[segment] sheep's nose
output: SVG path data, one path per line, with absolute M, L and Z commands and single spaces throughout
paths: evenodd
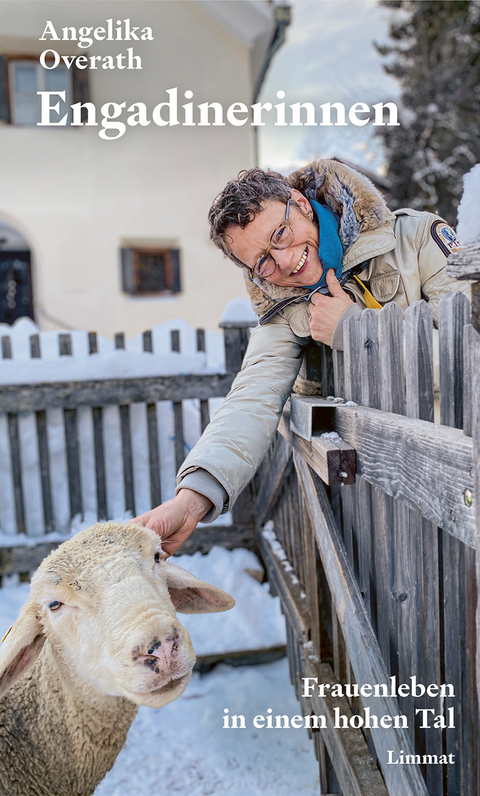
M 146 666 L 149 666 L 156 671 L 160 670 L 167 671 L 178 650 L 180 636 L 177 630 L 173 630 L 171 633 L 160 640 L 157 638 L 153 639 L 149 645 L 145 645 L 142 649 L 135 648 L 133 652 L 133 657 L 136 662 L 142 663 Z

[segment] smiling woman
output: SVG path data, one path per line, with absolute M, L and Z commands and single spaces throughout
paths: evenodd
M 445 273 L 446 253 L 434 233 L 439 223 L 447 227 L 435 214 L 406 209 L 392 213 L 372 183 L 359 173 L 337 160 L 317 160 L 289 177 L 255 168 L 241 173 L 231 181 L 214 201 L 209 214 L 212 241 L 243 271 L 247 289 L 260 324 L 253 330 L 242 367 L 227 398 L 177 474 L 177 498 L 137 519 L 167 539 L 168 550 L 173 553 L 200 520 L 209 521 L 230 507 L 257 470 L 273 438 L 285 403 L 296 380 L 305 346 L 312 341 L 343 349 L 343 323 L 350 317 L 360 314 L 365 307 L 379 308 L 392 300 L 403 310 L 421 298 L 428 300 L 436 321 L 439 299 L 454 288 Z
M 225 239 L 228 243 L 231 254 L 251 269 L 255 275 L 281 286 L 312 286 L 320 280 L 323 270 L 318 252 L 319 240 L 318 228 L 313 219 L 313 211 L 309 202 L 299 191 L 292 190 L 290 199 L 287 203 L 287 208 L 290 212 L 287 227 L 285 212 L 280 201 L 267 200 L 262 206 L 262 210 L 244 229 L 237 225 L 230 225 L 225 232 Z M 269 237 L 268 230 L 273 231 Z

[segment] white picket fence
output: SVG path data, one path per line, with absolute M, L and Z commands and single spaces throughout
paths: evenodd
M 0 394 L 10 385 L 35 385 L 111 379 L 130 379 L 181 374 L 208 374 L 225 372 L 223 334 L 194 329 L 184 320 L 168 321 L 128 341 L 117 335 L 116 343 L 81 332 L 40 331 L 31 320 L 22 317 L 13 327 L 0 325 L 0 333 L 3 357 L 0 361 Z M 53 530 L 57 536 L 68 534 L 74 525 L 95 523 L 98 515 L 93 411 L 92 406 L 79 406 L 76 410 L 79 467 L 83 510 L 81 516 L 71 517 L 65 414 L 63 408 L 46 405 L 45 412 L 53 522 L 46 528 L 37 411 L 21 411 L 14 416 L 18 435 L 20 479 L 23 491 L 24 525 L 27 536 L 38 538 Z M 120 405 L 109 405 L 102 408 L 105 478 L 108 519 L 128 517 L 125 496 Z M 0 544 L 9 545 L 18 531 L 18 495 L 16 504 L 15 490 L 19 481 L 12 455 L 12 437 L 8 414 L 0 411 Z M 139 514 L 151 508 L 149 449 L 146 403 L 132 403 L 128 408 L 130 431 L 135 513 Z M 175 447 L 175 406 L 170 400 L 156 402 L 156 411 L 162 500 L 173 498 L 178 451 Z M 201 432 L 200 400 L 182 400 L 184 455 L 195 444 Z M 210 418 L 223 398 L 208 398 Z M 91 354 L 92 341 L 98 352 Z

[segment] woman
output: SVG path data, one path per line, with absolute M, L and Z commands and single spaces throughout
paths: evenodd
M 454 231 L 435 214 L 404 209 L 391 213 L 379 192 L 367 178 L 337 160 L 319 160 L 285 178 L 281 175 L 257 169 L 241 172 L 215 200 L 209 214 L 212 241 L 244 271 L 248 292 L 260 323 L 252 332 L 242 368 L 221 407 L 177 475 L 177 497 L 136 519 L 165 538 L 164 549 L 170 556 L 194 529 L 199 520 L 210 521 L 229 508 L 257 470 L 273 438 L 283 407 L 292 389 L 300 367 L 303 349 L 312 339 L 342 350 L 344 320 L 360 313 L 366 307 L 378 308 L 392 300 L 404 310 L 415 300 L 428 300 L 436 322 L 440 297 L 459 288 L 446 277 L 446 257 L 459 246 Z

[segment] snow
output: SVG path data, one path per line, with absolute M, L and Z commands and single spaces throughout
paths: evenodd
M 255 326 L 258 320 L 258 319 L 249 300 L 242 298 L 235 298 L 227 303 L 227 304 L 222 315 L 221 323 L 252 322 Z
M 464 191 L 458 209 L 458 217 L 457 234 L 462 245 L 468 245 L 480 240 L 480 215 L 478 209 L 480 205 L 480 163 L 477 163 L 464 177 Z
M 125 747 L 120 754 L 113 769 L 96 789 L 95 796 L 127 796 L 140 793 L 175 794 L 182 796 L 204 796 L 208 794 L 236 796 L 289 796 L 296 794 L 315 796 L 319 793 L 318 770 L 311 741 L 305 729 L 254 729 L 252 719 L 257 715 L 266 715 L 269 707 L 274 715 L 285 714 L 290 717 L 302 713 L 288 678 L 288 662 L 284 659 L 271 664 L 252 667 L 228 667 L 223 664 L 207 675 L 194 675 L 184 694 L 176 701 L 157 711 L 141 707 L 129 733 Z M 245 715 L 246 729 L 223 729 L 224 708 L 229 708 L 230 715 Z
M 158 793 L 160 782 L 162 792 L 190 796 L 230 794 L 234 796 L 291 796 L 292 792 L 313 796 L 319 793 L 318 769 L 312 744 L 305 729 L 256 729 L 251 722 L 256 715 L 267 716 L 270 707 L 273 716 L 283 714 L 290 717 L 302 714 L 289 680 L 287 659 L 272 663 L 256 666 L 232 667 L 220 665 L 207 675 L 194 674 L 184 694 L 176 701 L 159 710 L 141 707 L 128 735 L 126 746 L 120 754 L 113 769 L 95 791 L 95 796 L 126 796 L 143 792 Z M 260 584 L 246 569 L 261 571 L 261 565 L 253 552 L 241 549 L 230 551 L 214 547 L 208 555 L 179 556 L 171 560 L 198 576 L 226 590 L 236 598 L 236 607 L 222 614 L 180 615 L 181 622 L 189 629 L 197 655 L 258 648 L 285 643 L 285 627 L 278 600 L 269 594 L 268 584 Z M 28 583 L 0 589 L 0 639 L 13 623 L 28 596 Z M 225 708 L 232 715 L 245 715 L 246 729 L 223 729 Z

